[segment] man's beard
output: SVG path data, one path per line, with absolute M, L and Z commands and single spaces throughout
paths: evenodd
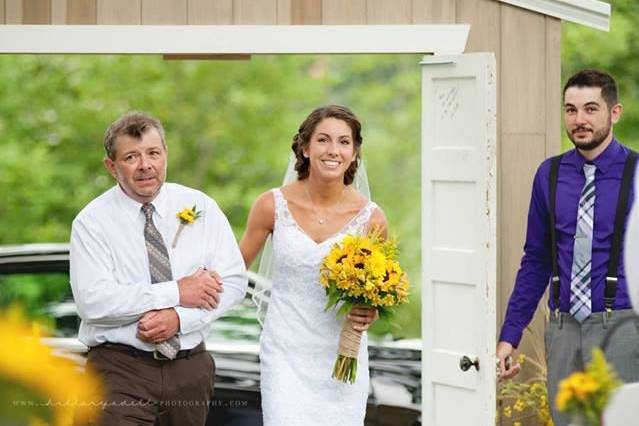
M 608 136 L 611 130 L 612 124 L 611 120 L 608 120 L 608 125 L 604 128 L 598 131 L 593 132 L 591 140 L 588 142 L 577 142 L 570 131 L 566 132 L 568 137 L 576 148 L 585 151 L 589 151 L 593 150 L 601 145 Z M 578 127 L 572 130 L 574 131 L 581 130 L 585 130 L 585 127 Z

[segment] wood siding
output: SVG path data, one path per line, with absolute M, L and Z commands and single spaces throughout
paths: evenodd
M 49 24 L 50 22 L 51 5 L 48 1 L 36 0 L 23 0 L 22 7 L 23 11 L 22 12 L 23 22 L 26 24 Z
M 292 24 L 298 25 L 299 24 L 316 25 L 322 23 L 322 0 L 292 0 L 291 8 Z
M 67 0 L 66 4 L 67 18 L 67 24 L 76 24 L 89 25 L 97 23 L 97 7 L 96 0 Z
M 166 25 L 173 24 L 180 25 L 187 24 L 187 0 L 142 0 L 141 20 L 142 24 L 151 25 Z
M 62 25 L 67 23 L 67 0 L 51 0 L 51 24 L 58 25 Z
M 104 25 L 136 25 L 141 23 L 142 15 L 142 0 L 97 0 L 97 23 Z
M 23 19 L 23 7 L 22 0 L 5 0 L 5 24 L 20 24 L 25 23 Z M 44 2 L 43 5 L 44 8 Z

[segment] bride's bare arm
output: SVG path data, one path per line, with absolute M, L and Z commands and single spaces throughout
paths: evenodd
M 253 204 L 248 216 L 246 230 L 239 243 L 240 250 L 247 268 L 249 267 L 262 248 L 269 234 L 273 231 L 274 221 L 274 200 L 272 192 L 268 191 L 260 195 Z
M 369 221 L 368 226 L 367 224 L 368 231 L 378 232 L 383 239 L 386 239 L 388 236 L 388 232 L 387 221 L 384 212 L 380 208 L 376 208 L 373 212 Z

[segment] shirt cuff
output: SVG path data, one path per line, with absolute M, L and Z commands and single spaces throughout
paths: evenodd
M 499 341 L 504 341 L 510 343 L 514 348 L 518 347 L 522 337 L 523 331 L 511 326 L 504 326 L 501 331 Z
M 150 287 L 152 291 L 153 301 L 153 305 L 152 309 L 159 309 L 172 308 L 178 306 L 180 299 L 177 281 L 168 281 L 159 283 L 151 284 Z
M 201 309 L 197 308 L 186 308 L 181 306 L 177 306 L 174 308 L 180 320 L 180 334 L 187 334 L 201 328 L 204 323 L 202 314 Z

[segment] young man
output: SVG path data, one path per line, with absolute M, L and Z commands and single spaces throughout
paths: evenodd
M 81 319 L 79 339 L 89 347 L 87 364 L 101 374 L 107 395 L 101 425 L 203 425 L 207 415 L 214 382 L 214 364 L 203 343 L 212 321 L 243 299 L 247 286 L 245 266 L 228 221 L 215 202 L 202 192 L 173 183 L 165 183 L 168 155 L 161 123 L 147 114 L 134 112 L 126 114 L 110 125 L 103 140 L 106 153 L 104 164 L 118 184 L 90 202 L 75 218 L 72 229 L 70 256 L 71 285 Z M 177 214 L 192 207 L 201 214 L 182 213 L 182 220 Z
M 512 377 L 520 370 L 520 365 L 507 366 L 505 361 L 519 344 L 524 329 L 531 320 L 540 299 L 549 283 L 551 319 L 546 329 L 545 340 L 548 371 L 548 394 L 555 424 L 559 426 L 569 423 L 555 410 L 555 398 L 559 381 L 582 367 L 590 359 L 592 348 L 600 345 L 610 325 L 632 314 L 624 273 L 622 247 L 613 243 L 615 233 L 623 235 L 629 202 L 618 205 L 619 195 L 625 192 L 629 200 L 634 200 L 631 181 L 622 191 L 624 169 L 634 172 L 633 153 L 616 140 L 613 134 L 613 126 L 620 118 L 623 108 L 618 102 L 615 80 L 608 74 L 586 69 L 572 76 L 564 86 L 564 116 L 566 131 L 575 148 L 554 159 L 547 159 L 538 168 L 533 184 L 524 254 L 511 297 L 497 348 L 502 378 Z M 614 334 L 605 354 L 624 380 L 639 380 L 639 333 L 634 324 L 629 323 Z M 621 218 L 616 221 L 617 209 Z

